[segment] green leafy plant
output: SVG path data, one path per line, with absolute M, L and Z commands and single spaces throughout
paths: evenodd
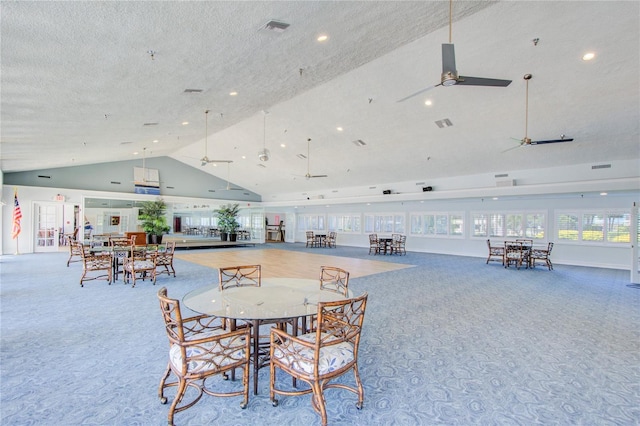
M 147 201 L 143 203 L 140 211 L 139 218 L 142 222 L 142 229 L 149 235 L 154 235 L 159 236 L 170 231 L 170 227 L 167 223 L 166 215 L 165 215 L 167 207 L 165 202 L 161 199 L 153 201 Z
M 239 204 L 230 204 L 226 205 L 223 205 L 218 209 L 213 212 L 217 215 L 218 223 L 218 228 L 221 232 L 225 232 L 229 234 L 235 234 L 240 225 L 237 220 L 238 215 L 239 211 Z

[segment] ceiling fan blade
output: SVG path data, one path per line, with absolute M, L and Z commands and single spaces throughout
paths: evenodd
M 530 145 L 546 144 L 564 142 L 569 142 L 575 140 L 572 138 L 568 138 L 564 139 L 549 140 L 535 141 L 531 141 Z
M 457 75 L 454 46 L 453 44 L 442 44 L 442 70 L 443 74 L 450 73 L 454 75 Z
M 324 178 L 329 176 L 327 175 L 312 175 L 308 177 L 312 178 Z
M 501 87 L 506 87 L 513 81 L 509 80 L 493 79 L 487 78 L 483 78 L 463 76 L 459 76 L 456 85 L 484 86 Z
M 526 145 L 522 144 L 524 143 L 520 143 L 520 144 L 504 150 L 500 152 L 503 153 L 516 149 L 520 148 Z
M 426 88 L 420 90 L 408 96 L 396 101 L 398 103 L 403 102 L 414 97 L 426 92 L 436 87 L 441 85 L 442 84 L 438 84 L 436 85 L 430 86 Z

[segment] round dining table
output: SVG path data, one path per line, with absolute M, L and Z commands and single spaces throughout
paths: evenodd
M 232 320 L 243 321 L 252 325 L 252 354 L 254 394 L 258 395 L 258 369 L 268 364 L 268 351 L 260 351 L 260 340 L 259 328 L 261 324 L 270 324 L 288 322 L 292 320 L 295 325 L 298 318 L 304 318 L 317 314 L 317 306 L 319 302 L 325 302 L 343 300 L 347 298 L 342 294 L 329 290 L 321 290 L 319 279 L 283 278 L 263 278 L 260 286 L 247 286 L 233 287 L 220 291 L 218 284 L 211 285 L 194 290 L 186 294 L 183 298 L 183 304 L 192 311 L 202 314 L 211 315 Z

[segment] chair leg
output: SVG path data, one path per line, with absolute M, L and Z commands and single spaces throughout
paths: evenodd
M 186 380 L 180 378 L 177 391 L 173 401 L 169 409 L 168 418 L 168 426 L 174 426 L 173 420 L 177 405 L 182 399 L 184 395 L 186 388 Z
M 160 401 L 162 404 L 166 404 L 167 400 L 168 399 L 164 396 L 164 392 L 165 384 L 167 379 L 170 375 L 171 373 L 171 369 L 169 364 L 168 363 L 167 369 L 164 374 L 160 382 L 160 384 L 158 390 L 158 394 Z
M 313 393 L 312 400 L 312 404 L 316 411 L 320 414 L 322 422 L 322 426 L 327 426 L 327 417 L 325 400 L 323 392 L 322 386 L 319 382 L 314 382 L 312 386 Z

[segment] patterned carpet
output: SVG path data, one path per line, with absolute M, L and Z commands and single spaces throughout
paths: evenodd
M 364 409 L 355 410 L 356 396 L 338 389 L 327 390 L 328 417 L 330 425 L 640 425 L 640 289 L 629 287 L 629 272 L 625 271 L 556 265 L 554 271 L 504 269 L 498 262 L 485 266 L 484 259 L 416 253 L 401 257 L 375 256 L 376 261 L 402 263 L 413 267 L 356 278 L 349 282 L 354 294 L 369 292 L 360 356 L 360 369 L 365 389 Z M 156 388 L 166 365 L 168 348 L 155 292 L 162 286 L 167 286 L 171 297 L 180 298 L 189 291 L 210 283 L 216 270 L 179 259 L 175 263 L 178 277 L 161 276 L 156 286 L 140 281 L 133 290 L 119 281 L 110 286 L 101 281 L 78 285 L 82 265 L 76 263 L 67 268 L 65 253 L 0 256 L 0 301 L 1 425 L 165 425 L 168 406 L 159 404 Z M 260 370 L 260 395 L 251 395 L 247 410 L 240 409 L 240 398 L 222 399 L 205 396 L 196 406 L 176 415 L 176 425 L 320 425 L 319 418 L 311 408 L 310 397 L 281 397 L 279 407 L 272 407 L 268 398 L 268 369 Z M 373 260 L 364 249 L 337 247 L 331 255 Z M 277 244 L 277 248 L 303 252 L 304 244 Z

